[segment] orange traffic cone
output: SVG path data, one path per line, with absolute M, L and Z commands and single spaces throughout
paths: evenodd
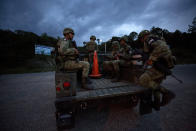
M 92 70 L 92 74 L 89 75 L 90 77 L 97 78 L 101 76 L 103 74 L 99 74 L 99 67 L 98 62 L 97 53 L 98 52 L 94 51 L 93 64 Z

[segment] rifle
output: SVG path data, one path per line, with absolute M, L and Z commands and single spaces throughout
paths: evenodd
M 134 54 L 138 54 L 142 55 L 142 58 L 141 59 L 143 62 L 144 63 L 148 60 L 149 56 L 150 55 L 140 50 L 135 48 L 134 50 Z
M 155 61 L 157 62 L 154 62 L 153 67 L 154 67 L 158 70 L 166 75 L 166 76 L 169 75 L 178 81 L 178 82 L 183 83 L 183 81 L 179 79 L 173 74 L 171 70 L 167 68 L 167 66 L 159 61 Z
M 73 47 L 78 50 L 78 48 L 75 40 L 73 40 L 72 43 Z M 76 59 L 77 62 L 79 62 L 80 58 L 81 58 L 79 54 L 77 54 Z
M 119 56 L 120 59 L 121 57 L 121 59 L 129 61 L 130 60 L 143 60 L 141 56 L 141 58 L 135 58 L 131 56 Z

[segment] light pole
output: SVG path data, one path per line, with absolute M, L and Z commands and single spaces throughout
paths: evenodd
M 100 41 L 99 37 L 97 40 L 98 43 L 97 48 L 97 52 L 98 50 L 98 46 Z
M 105 55 L 106 53 L 106 41 L 105 43 Z

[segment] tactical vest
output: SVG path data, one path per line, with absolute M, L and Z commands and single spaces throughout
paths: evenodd
M 96 51 L 97 46 L 96 42 L 92 41 L 91 41 L 87 43 L 86 48 L 88 52 L 94 52 L 95 49 Z
M 62 61 L 72 60 L 76 60 L 78 56 L 77 56 L 75 52 L 73 51 L 67 54 L 66 52 L 69 52 L 68 49 L 73 50 L 73 49 L 77 49 L 77 47 L 75 41 L 69 40 L 68 40 L 62 39 L 64 40 L 60 40 L 57 45 L 59 49 L 58 52 L 59 52 L 59 56 L 64 60 Z
M 161 60 L 159 61 L 169 69 L 172 69 L 175 65 L 176 61 L 175 56 L 173 56 L 170 49 L 168 47 L 168 52 L 163 56 L 157 60 Z M 153 43 L 156 42 L 157 42 L 157 43 L 158 45 L 158 40 L 164 42 L 166 45 L 166 42 L 162 40 L 158 37 L 154 36 L 150 36 L 145 42 L 147 42 L 148 50 L 149 48 L 149 53 L 151 53 L 154 49 L 152 46 Z

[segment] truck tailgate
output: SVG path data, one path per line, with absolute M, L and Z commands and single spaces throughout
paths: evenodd
M 113 83 L 112 84 L 111 79 L 100 78 L 102 79 L 92 79 L 92 84 L 88 85 L 90 86 L 94 89 L 92 90 L 87 90 L 79 89 L 77 92 L 76 96 L 68 97 L 61 98 L 61 101 L 73 100 L 74 101 L 83 101 L 97 99 L 107 98 L 111 97 L 127 95 L 131 94 L 135 95 L 143 92 L 147 89 L 138 85 L 127 82 L 117 82 Z

